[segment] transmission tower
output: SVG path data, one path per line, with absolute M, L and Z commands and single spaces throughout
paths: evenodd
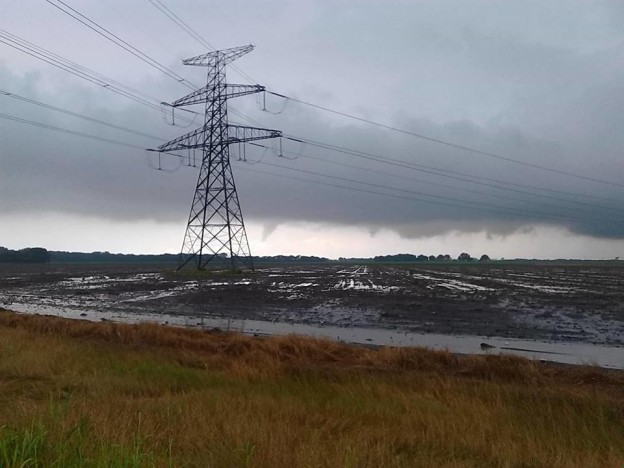
M 263 139 L 281 137 L 282 131 L 228 124 L 227 99 L 262 92 L 266 89 L 259 85 L 226 84 L 225 68 L 227 64 L 252 51 L 254 46 L 249 45 L 207 53 L 184 60 L 182 64 L 207 67 L 207 85 L 169 104 L 174 108 L 199 104 L 205 104 L 204 126 L 161 145 L 153 151 L 164 153 L 186 150 L 200 150 L 202 154 L 200 171 L 190 211 L 179 263 L 178 270 L 193 262 L 198 269 L 203 269 L 211 262 L 221 262 L 233 270 L 245 266 L 253 270 L 253 263 L 230 163 L 229 145 Z

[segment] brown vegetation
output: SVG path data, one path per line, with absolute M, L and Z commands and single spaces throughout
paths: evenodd
M 0 466 L 88 465 L 101 466 L 448 466 L 622 466 L 624 456 L 624 373 L 585 367 L 556 366 L 508 356 L 462 356 L 416 348 L 369 348 L 294 336 L 265 339 L 148 324 L 132 325 L 67 320 L 54 317 L 22 315 L 0 311 Z M 11 454 L 16 464 L 7 463 Z

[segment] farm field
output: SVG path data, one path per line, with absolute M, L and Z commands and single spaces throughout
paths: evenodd
M 34 312 L 95 320 L 128 320 L 133 317 L 196 326 L 218 323 L 219 328 L 230 328 L 234 322 L 245 332 L 245 322 L 304 324 L 317 327 L 360 328 L 449 335 L 469 335 L 515 339 L 594 344 L 619 347 L 624 345 L 624 266 L 616 264 L 538 265 L 491 264 L 452 264 L 397 266 L 368 265 L 354 266 L 336 265 L 273 267 L 237 274 L 213 272 L 203 274 L 173 273 L 171 266 L 137 265 L 0 265 L 0 307 L 23 312 Z

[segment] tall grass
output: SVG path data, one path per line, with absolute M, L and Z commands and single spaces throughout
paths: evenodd
M 88 433 L 78 425 L 72 428 L 61 438 L 51 437 L 44 424 L 40 423 L 31 427 L 19 430 L 11 429 L 4 427 L 0 430 L 0 466 L 7 468 L 46 467 L 82 467 L 86 466 L 103 467 L 138 467 L 155 464 L 155 459 L 144 453 L 139 443 L 129 446 L 101 444 L 91 452 L 92 456 L 88 456 L 84 449 L 85 444 Z
M 592 368 L 554 366 L 507 356 L 461 356 L 415 348 L 366 348 L 297 336 L 263 339 L 146 324 L 136 326 L 0 313 L 0 466 L 334 466 L 556 466 L 622 466 L 624 462 L 624 374 Z

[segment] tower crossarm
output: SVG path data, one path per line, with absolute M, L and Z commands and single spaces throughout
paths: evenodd
M 178 107 L 208 102 L 209 100 L 213 99 L 214 91 L 213 86 L 206 86 L 175 101 L 170 104 L 171 107 Z M 265 91 L 265 87 L 260 85 L 226 84 L 225 87 L 225 97 L 226 99 L 253 94 Z
M 277 138 L 282 136 L 282 132 L 278 130 L 235 125 L 230 124 L 228 127 L 228 144 L 235 143 L 240 143 L 264 139 Z
M 165 152 L 196 148 L 200 148 L 206 146 L 204 141 L 206 134 L 206 129 L 203 127 L 200 128 L 169 141 L 169 142 L 159 145 L 156 151 L 161 152 Z
M 224 65 L 233 61 L 250 52 L 255 48 L 250 43 L 249 45 L 236 47 L 228 49 L 220 50 L 211 52 L 183 60 L 182 63 L 185 65 L 211 67 L 217 65 Z
M 228 125 L 228 130 L 227 139 L 220 144 L 244 143 L 245 142 L 273 138 L 277 138 L 282 136 L 282 132 L 278 130 L 235 125 Z M 160 152 L 167 152 L 198 148 L 207 148 L 209 145 L 206 140 L 206 129 L 202 127 L 195 130 L 159 146 L 155 151 Z

